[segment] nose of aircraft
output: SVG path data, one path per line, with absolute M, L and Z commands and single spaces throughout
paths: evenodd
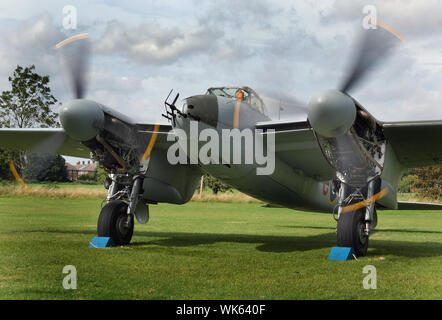
M 352 99 L 347 95 L 337 90 L 327 90 L 315 95 L 311 100 L 308 106 L 308 120 L 315 131 L 322 136 L 330 138 L 336 137 L 348 131 L 352 126 L 356 117 L 356 108 Z
M 60 121 L 67 135 L 76 140 L 83 141 L 87 141 L 93 139 L 103 127 L 104 123 L 104 114 L 102 110 L 96 102 L 90 100 L 76 99 L 78 100 L 73 100 L 63 105 L 60 111 Z
M 218 103 L 216 95 L 198 95 L 186 99 L 186 104 L 183 111 L 189 115 L 193 119 L 202 121 L 207 124 L 211 126 L 216 127 L 218 122 Z

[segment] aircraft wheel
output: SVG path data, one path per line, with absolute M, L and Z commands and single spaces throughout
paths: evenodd
M 365 256 L 367 252 L 368 246 L 368 238 L 365 234 L 365 224 L 364 220 L 365 216 L 365 210 L 358 209 L 360 210 L 343 213 L 339 217 L 337 228 L 337 243 L 339 247 L 352 247 L 356 252 L 357 256 Z
M 128 206 L 125 202 L 119 201 L 111 201 L 103 207 L 99 216 L 98 222 L 97 226 L 98 236 L 103 237 L 111 237 L 114 241 L 116 245 L 128 245 L 130 242 L 133 234 L 134 226 L 133 220 L 130 226 L 126 225 L 127 214 L 127 210 Z

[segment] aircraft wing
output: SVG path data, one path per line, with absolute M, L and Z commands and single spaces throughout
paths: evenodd
M 394 150 L 398 159 L 405 167 L 410 168 L 432 165 L 442 164 L 442 121 L 419 121 L 417 122 L 408 122 L 382 123 L 383 132 Z
M 44 152 L 48 150 L 52 150 L 61 155 L 85 158 L 90 158 L 90 150 L 80 142 L 70 138 L 61 127 L 52 129 L 40 128 L 25 129 L 15 128 L 0 128 L 0 149 L 22 150 L 27 151 L 32 150 L 36 152 Z M 153 134 L 156 133 L 157 137 L 156 139 L 155 148 L 165 148 L 172 143 L 167 141 L 167 134 L 173 128 L 169 125 L 135 124 L 136 131 L 142 141 L 141 142 L 147 146 Z
M 55 144 L 59 144 L 56 149 L 58 149 L 57 153 L 64 155 L 77 157 L 88 158 L 90 157 L 90 150 L 84 146 L 78 141 L 69 138 L 61 128 L 50 129 L 38 128 L 33 129 L 3 128 L 0 131 L 0 149 L 23 150 L 23 151 L 34 150 L 42 151 L 47 148 L 52 148 Z
M 261 122 L 256 125 L 256 129 L 261 129 L 269 135 L 268 130 L 275 129 L 275 148 L 276 156 L 295 170 L 299 170 L 319 181 L 326 181 L 335 178 L 335 171 L 330 165 L 323 155 L 315 136 L 307 121 L 293 122 L 270 121 L 268 122 Z
M 398 209 L 401 210 L 442 210 L 442 204 L 429 203 L 415 202 L 400 202 L 402 201 L 398 202 Z

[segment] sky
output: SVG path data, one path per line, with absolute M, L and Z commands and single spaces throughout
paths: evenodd
M 248 86 L 260 93 L 294 98 L 306 104 L 314 94 L 326 89 L 337 88 L 345 73 L 355 50 L 355 40 L 362 30 L 363 8 L 367 5 L 374 5 L 377 10 L 377 18 L 405 36 L 399 47 L 355 89 L 350 94 L 380 121 L 428 120 L 442 119 L 441 93 L 442 75 L 442 0 L 386 0 L 369 2 L 356 0 L 243 1 L 163 0 L 89 1 L 39 0 L 1 0 L 0 5 L 0 90 L 9 90 L 8 77 L 18 65 L 35 65 L 38 73 L 50 76 L 52 93 L 61 102 L 72 99 L 72 94 L 65 80 L 63 68 L 54 45 L 67 37 L 84 32 L 89 32 L 93 53 L 89 68 L 87 97 L 124 113 L 140 122 L 165 122 L 161 115 L 164 109 L 164 100 L 172 88 L 183 97 L 204 93 L 211 86 Z M 67 14 L 62 11 L 69 4 L 77 9 L 77 30 L 67 30 L 64 24 Z M 305 119 L 306 115 L 285 110 L 283 116 L 292 119 Z

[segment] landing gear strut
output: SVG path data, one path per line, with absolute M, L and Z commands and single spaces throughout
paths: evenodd
M 111 237 L 114 241 L 116 245 L 128 245 L 131 240 L 134 228 L 134 218 L 137 209 L 137 205 L 147 207 L 143 204 L 139 202 L 140 196 L 144 179 L 144 175 L 139 174 L 132 176 L 124 174 L 111 174 L 107 182 L 108 188 L 108 195 L 106 199 L 107 203 L 102 209 L 97 224 L 98 236 L 105 237 Z M 148 219 L 148 212 L 146 217 L 144 224 Z M 138 208 L 138 212 L 143 211 Z
M 140 175 L 136 175 L 133 179 L 133 184 L 129 199 L 129 204 L 127 210 L 127 216 L 126 223 L 128 226 L 132 223 L 133 224 L 135 212 L 138 202 L 140 193 L 144 179 L 144 176 Z
M 133 233 L 135 218 L 142 224 L 146 223 L 149 219 L 149 212 L 147 202 L 143 197 L 144 192 L 143 187 L 144 180 L 148 170 L 150 161 L 150 152 L 153 146 L 152 141 L 155 134 L 151 134 L 150 141 L 147 147 L 137 143 L 141 140 L 136 129 L 131 127 L 127 127 L 122 121 L 112 118 L 112 123 L 111 130 L 103 130 L 94 140 L 90 142 L 90 148 L 94 150 L 92 155 L 94 159 L 102 165 L 109 174 L 108 178 L 104 181 L 104 187 L 108 190 L 108 194 L 104 202 L 108 203 L 102 208 L 98 222 L 98 235 L 101 236 L 111 237 L 117 245 L 126 245 L 130 243 Z
M 338 211 L 337 230 L 337 244 L 341 247 L 352 247 L 358 256 L 364 256 L 367 254 L 370 232 L 377 226 L 377 215 L 375 207 L 375 202 L 372 197 L 380 191 L 381 179 L 377 176 L 369 181 L 366 188 L 353 188 L 346 184 L 341 183 L 339 191 L 340 202 Z M 366 203 L 362 201 L 371 200 Z

